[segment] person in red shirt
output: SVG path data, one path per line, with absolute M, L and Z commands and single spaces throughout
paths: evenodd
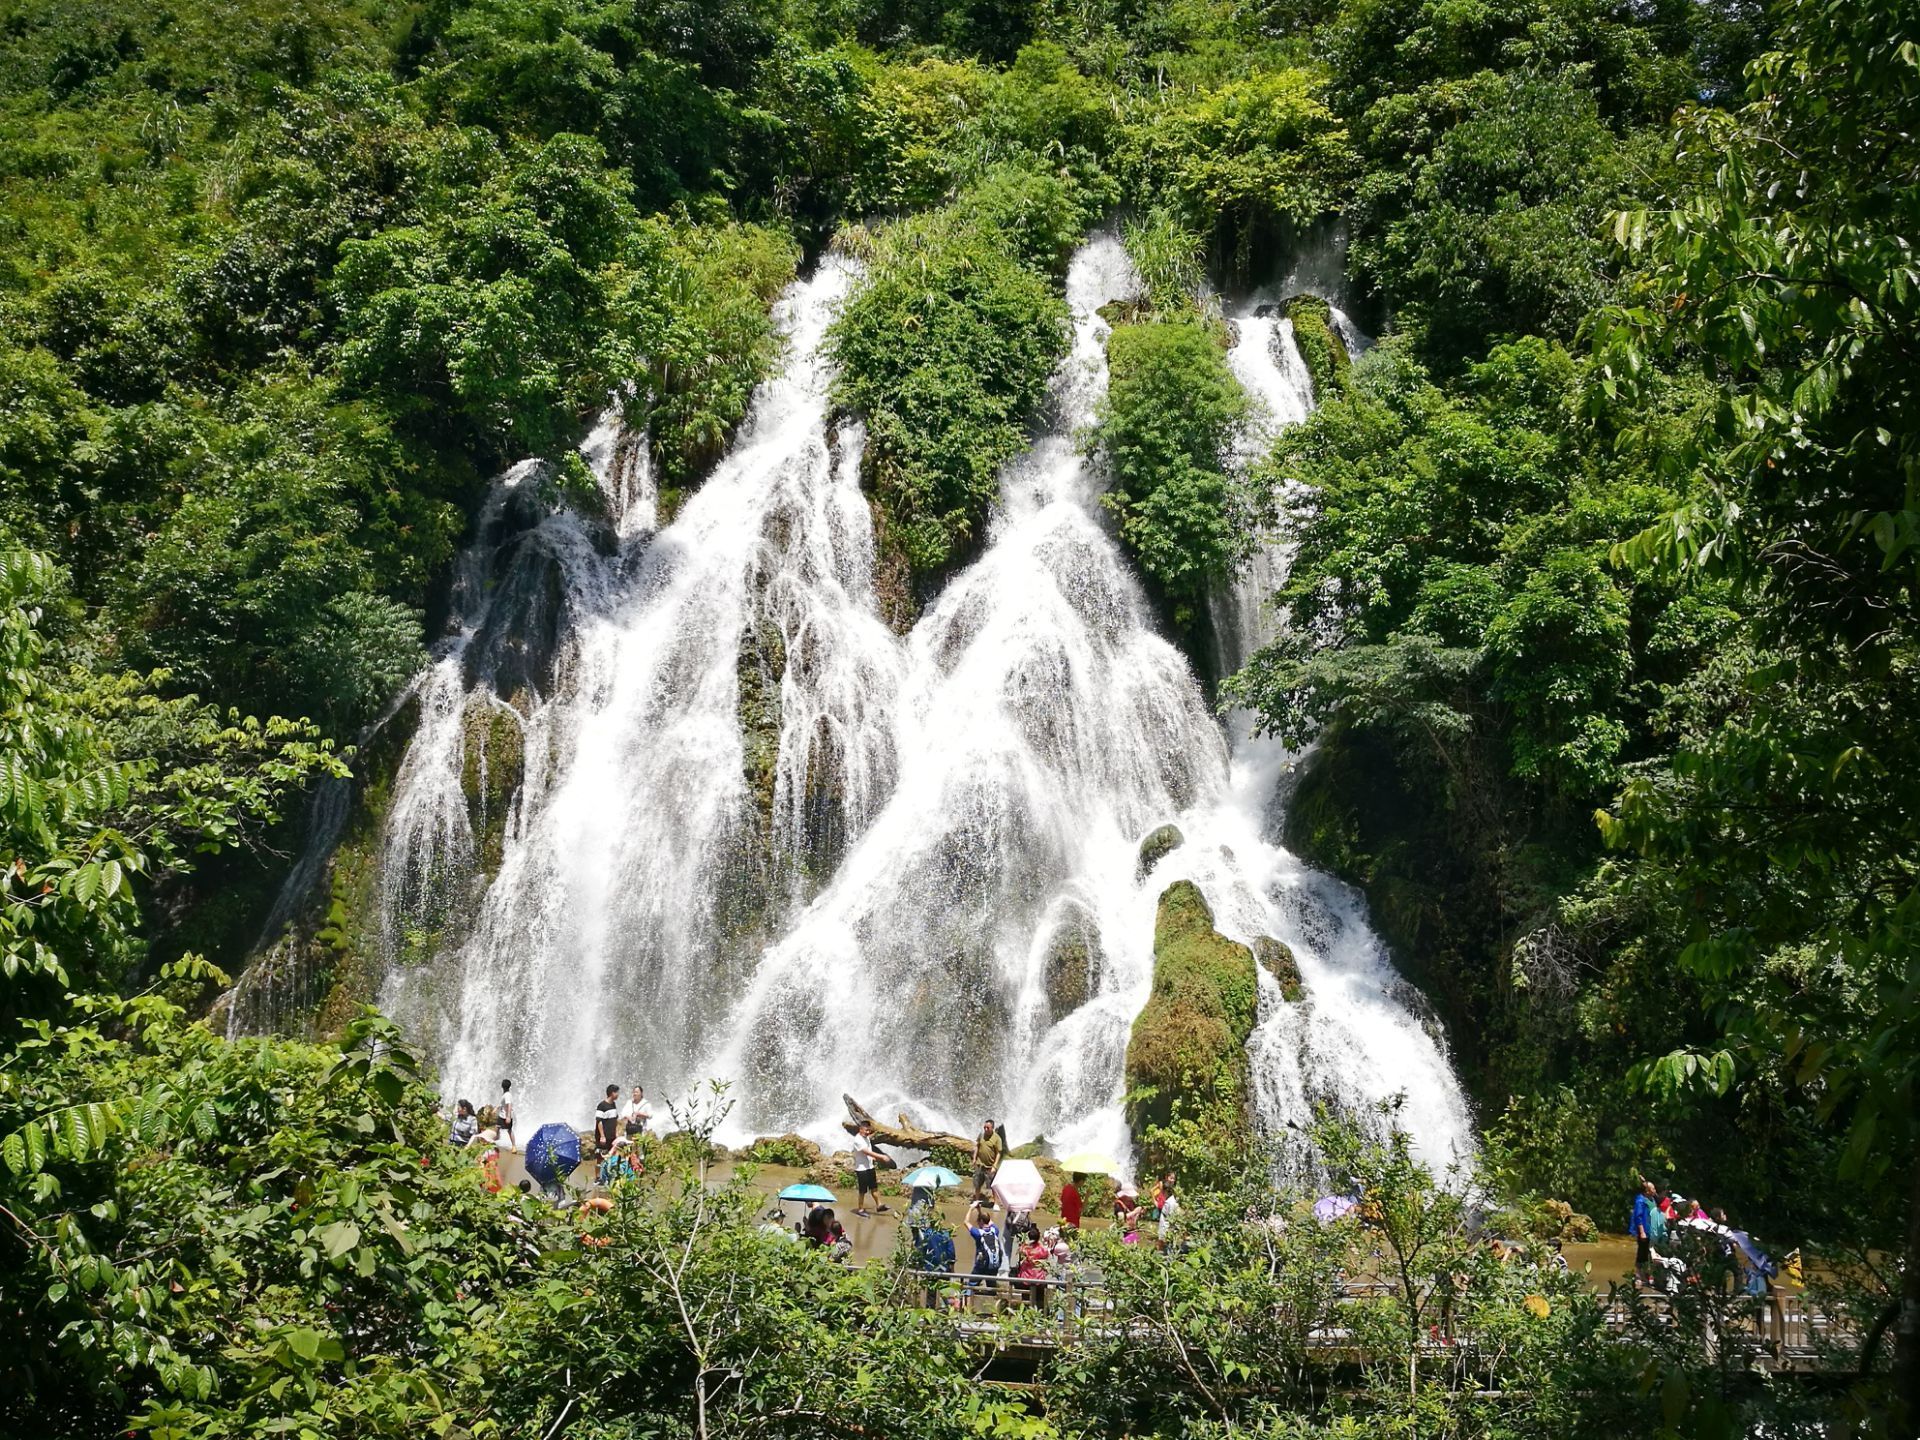
M 1077 1183 L 1083 1178 L 1079 1173 L 1069 1177 L 1061 1191 L 1060 1210 L 1063 1227 L 1072 1227 L 1076 1232 L 1081 1223 L 1082 1209 L 1082 1199 Z

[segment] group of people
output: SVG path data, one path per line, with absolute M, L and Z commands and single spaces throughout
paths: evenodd
M 1723 1209 L 1708 1210 L 1702 1202 L 1672 1192 L 1643 1177 L 1631 1203 L 1628 1233 L 1635 1243 L 1635 1280 L 1641 1286 L 1677 1294 L 1686 1277 L 1687 1265 L 1680 1256 L 1660 1249 L 1681 1229 L 1701 1232 L 1719 1240 L 1723 1254 L 1732 1259 L 1745 1294 L 1765 1298 L 1781 1269 L 1746 1231 L 1731 1226 Z

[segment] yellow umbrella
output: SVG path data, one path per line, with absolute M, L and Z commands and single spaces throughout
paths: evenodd
M 1063 1158 L 1058 1162 L 1062 1170 L 1069 1174 L 1100 1174 L 1116 1176 L 1120 1173 L 1120 1167 L 1112 1158 L 1098 1152 L 1085 1151 Z

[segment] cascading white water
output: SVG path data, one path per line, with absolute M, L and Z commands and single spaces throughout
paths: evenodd
M 1233 864 L 1210 875 L 1192 874 L 1214 906 L 1218 929 L 1243 941 L 1268 933 L 1291 947 L 1306 990 L 1305 1005 L 1286 1004 L 1273 977 L 1262 971 L 1262 1017 L 1249 1045 L 1258 1111 L 1293 1166 L 1311 1165 L 1300 1128 L 1320 1101 L 1363 1116 L 1366 1106 L 1404 1096 L 1396 1117 L 1432 1163 L 1466 1158 L 1473 1148 L 1466 1104 L 1432 1026 L 1422 1021 L 1425 1003 L 1394 971 L 1356 893 L 1336 880 L 1308 869 L 1277 842 L 1286 777 L 1296 758 L 1274 737 L 1255 735 L 1253 715 L 1237 710 L 1225 716 L 1231 741 L 1231 780 L 1224 803 L 1197 832 L 1197 839 L 1214 833 Z M 1262 295 L 1237 307 L 1228 362 L 1255 406 L 1237 447 L 1242 466 L 1260 461 L 1282 429 L 1305 420 L 1317 403 L 1311 377 L 1294 341 L 1291 323 Z M 1267 540 L 1234 583 L 1217 596 L 1212 611 L 1222 673 L 1238 667 L 1278 633 L 1282 619 L 1268 608 L 1268 599 L 1284 580 L 1291 553 L 1283 541 Z M 1355 357 L 1371 342 L 1337 305 L 1330 305 L 1332 327 Z
M 399 958 L 384 999 L 406 1022 L 433 1038 L 451 1088 L 487 1096 L 509 1074 L 522 1115 L 581 1120 L 604 1083 L 640 1081 L 667 1097 L 710 1075 L 735 1082 L 730 1138 L 791 1128 L 836 1139 L 843 1092 L 932 1126 L 969 1127 L 991 1112 L 1017 1136 L 1126 1149 L 1120 1102 L 1126 1036 L 1150 986 L 1156 896 L 1175 878 L 1194 878 L 1236 939 L 1272 933 L 1296 948 L 1310 1003 L 1264 998 L 1256 1077 L 1264 1113 L 1279 1123 L 1322 1096 L 1350 1106 L 1403 1088 L 1420 1099 L 1407 1122 L 1435 1158 L 1468 1144 L 1464 1106 L 1438 1047 L 1406 1008 L 1352 898 L 1263 838 L 1278 767 L 1233 755 L 1183 656 L 1155 632 L 1150 609 L 1098 510 L 1099 477 L 1075 446 L 1105 386 L 1105 303 L 1133 294 L 1138 281 L 1116 239 L 1096 236 L 1075 258 L 1066 284 L 1075 331 L 1046 432 L 1006 470 L 988 545 L 903 639 L 880 623 L 857 428 L 831 434 L 822 338 L 856 271 L 836 256 L 790 290 L 776 314 L 788 348 L 728 456 L 669 526 L 654 533 L 650 486 L 637 495 L 606 473 L 618 446 L 604 433 L 583 448 L 611 502 L 618 544 L 558 568 L 574 622 L 552 688 L 514 694 L 471 655 L 507 597 L 493 595 L 424 691 L 422 726 L 396 784 L 385 873 Z M 457 937 L 404 964 L 436 876 L 481 873 L 472 813 L 474 706 L 508 701 L 526 737 L 525 773 L 491 879 Z M 1140 837 L 1173 820 L 1188 838 L 1144 878 L 1135 874 Z

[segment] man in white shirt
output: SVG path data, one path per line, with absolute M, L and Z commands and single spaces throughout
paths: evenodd
M 858 1190 L 856 1215 L 862 1218 L 870 1218 L 870 1213 L 866 1207 L 870 1193 L 877 1200 L 877 1162 L 886 1157 L 876 1148 L 872 1139 L 873 1128 L 870 1121 L 862 1121 L 853 1140 L 853 1166 Z M 877 1206 L 880 1213 L 889 1213 L 889 1207 L 883 1203 Z
M 632 1098 L 620 1113 L 625 1135 L 632 1140 L 644 1133 L 650 1120 L 650 1110 L 646 1104 L 643 1086 L 635 1084 L 632 1088 Z

